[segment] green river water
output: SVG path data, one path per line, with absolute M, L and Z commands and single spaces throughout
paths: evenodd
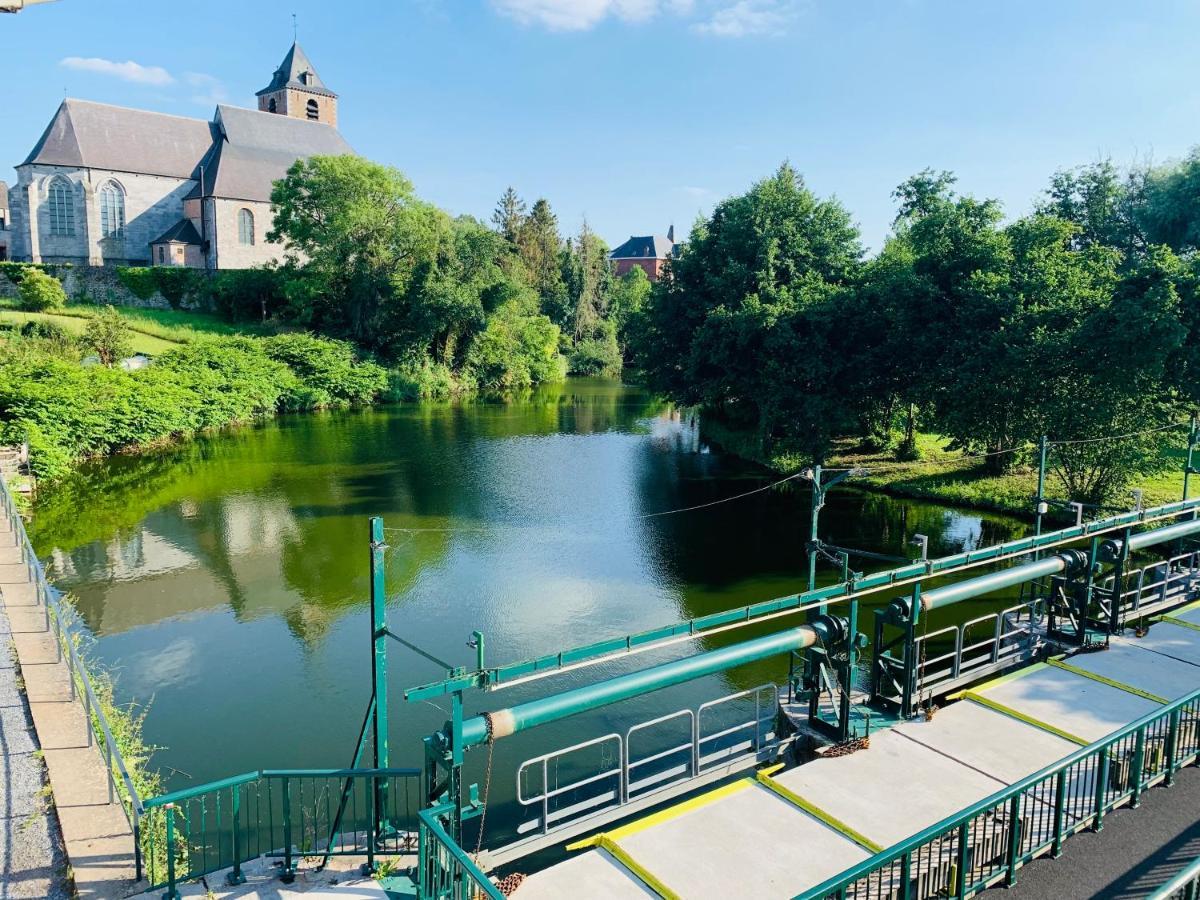
M 171 789 L 260 768 L 347 766 L 369 694 L 368 516 L 383 515 L 386 525 L 389 626 L 437 656 L 465 666 L 474 661 L 466 642 L 474 628 L 486 633 L 489 662 L 507 662 L 798 591 L 807 575 L 808 490 L 801 482 L 709 508 L 660 517 L 652 514 L 711 502 L 770 483 L 777 477 L 707 445 L 695 420 L 655 401 L 637 388 L 600 380 L 570 380 L 509 403 L 392 406 L 361 411 L 292 416 L 211 435 L 171 450 L 98 462 L 39 499 L 29 532 L 58 585 L 71 591 L 95 640 L 90 652 L 116 674 L 119 699 L 149 705 L 144 729 Z M 822 515 L 823 537 L 836 543 L 893 554 L 912 554 L 906 542 L 917 531 L 929 535 L 934 556 L 1024 535 L 1027 525 L 1001 517 L 837 488 Z M 675 688 L 524 734 L 497 745 L 493 799 L 511 804 L 516 766 L 528 757 L 743 688 L 784 679 L 787 663 L 780 659 Z M 420 765 L 421 739 L 446 719 L 446 704 L 403 704 L 400 689 L 440 677 L 437 667 L 393 644 L 390 665 L 393 765 Z M 500 695 L 468 697 L 470 709 L 493 708 L 631 668 L 609 665 Z M 639 667 L 685 652 L 679 649 L 637 658 Z M 728 641 L 764 632 L 749 629 L 718 639 Z M 980 606 L 964 604 L 957 618 L 978 614 Z M 472 779 L 483 761 L 471 759 Z M 827 566 L 821 582 L 836 580 Z

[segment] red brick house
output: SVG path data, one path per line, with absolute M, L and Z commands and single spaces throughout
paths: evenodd
M 656 235 L 644 236 L 633 236 L 610 253 L 609 258 L 618 277 L 622 276 L 636 266 L 643 269 L 651 281 L 659 280 L 667 261 L 676 255 L 679 246 L 674 240 L 674 227 L 670 226 L 666 237 Z

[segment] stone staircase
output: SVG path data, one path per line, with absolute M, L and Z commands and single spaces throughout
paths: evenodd
M 0 446 L 0 477 L 4 478 L 12 491 L 27 494 L 32 493 L 34 485 L 34 480 L 29 469 L 29 448 L 27 443 L 22 445 L 12 446 Z

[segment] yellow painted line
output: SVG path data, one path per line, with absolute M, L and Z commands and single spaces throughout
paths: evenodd
M 671 820 L 681 815 L 746 789 L 754 785 L 755 781 L 750 778 L 744 778 L 688 800 L 684 802 L 608 832 L 602 832 L 567 846 L 568 851 L 600 845 L 605 838 L 615 841 Z
M 1190 629 L 1196 631 L 1200 631 L 1200 625 L 1170 616 L 1160 616 L 1157 621 Z
M 640 881 L 665 900 L 682 900 L 681 896 L 667 886 L 656 876 L 633 858 L 627 851 L 622 848 L 610 837 L 602 835 L 599 842 L 600 847 L 616 859 Z
M 1056 727 L 991 699 L 978 694 L 972 691 L 967 691 L 962 695 L 966 699 L 1005 715 L 1053 734 L 1069 741 L 1086 747 L 1091 742 Z
M 1200 610 L 1200 599 L 1177 609 L 1173 612 L 1177 613 L 1189 611 Z
M 1048 665 L 1123 691 L 1164 705 L 1168 702 L 1166 698 L 1124 683 L 1075 666 L 1057 659 L 1047 660 Z
M 981 691 L 988 690 L 999 685 L 1020 679 L 1032 674 L 1046 667 L 1046 663 L 1040 662 L 1024 668 L 1010 672 L 971 688 L 953 693 L 947 696 L 947 700 L 956 700 Z
M 760 771 L 756 777 L 758 782 L 775 793 L 857 844 L 875 854 L 882 852 L 884 847 L 878 844 L 819 807 L 806 800 L 765 773 Z
M 777 763 L 765 767 L 759 771 L 760 774 L 768 776 L 772 776 L 786 767 L 786 763 Z

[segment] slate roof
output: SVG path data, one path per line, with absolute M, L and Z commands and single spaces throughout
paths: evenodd
M 633 236 L 608 254 L 610 259 L 668 259 L 674 255 L 676 245 L 666 237 L 652 235 L 648 236 Z
M 330 125 L 268 113 L 222 105 L 218 107 L 214 124 L 221 136 L 204 163 L 203 191 L 199 183 L 188 195 L 188 200 L 202 196 L 264 202 L 269 202 L 273 182 L 284 177 L 288 169 L 297 159 L 320 155 L 346 155 L 354 152 L 338 131 Z
M 216 135 L 213 123 L 201 119 L 187 118 L 68 98 L 63 101 L 49 125 L 22 165 L 38 164 L 105 169 L 113 171 L 193 179 L 200 162 L 211 148 Z
M 298 43 L 294 43 L 288 52 L 280 66 L 273 75 L 272 81 L 255 95 L 259 96 L 286 88 L 294 88 L 329 97 L 336 98 L 338 95 L 326 88 L 315 69 Z
M 195 245 L 201 245 L 203 240 L 190 219 L 185 218 L 176 223 L 161 236 L 150 242 L 152 244 L 174 242 Z

